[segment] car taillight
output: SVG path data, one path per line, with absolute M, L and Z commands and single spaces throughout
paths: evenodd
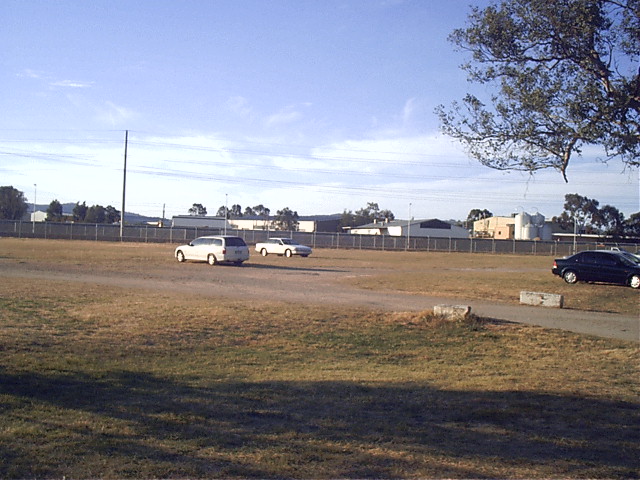
M 224 255 L 226 255 L 226 248 L 223 248 L 222 253 Z
M 555 260 L 554 260 L 553 264 L 553 268 L 557 268 L 557 264 Z

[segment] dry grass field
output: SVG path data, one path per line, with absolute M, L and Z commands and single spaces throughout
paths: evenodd
M 359 307 L 293 302 L 280 298 L 233 298 L 167 289 L 122 288 L 115 284 L 73 281 L 74 274 L 94 273 L 156 279 L 173 272 L 176 286 L 186 275 L 206 279 L 213 285 L 230 275 L 288 275 L 285 261 L 325 281 L 317 272 L 331 272 L 331 281 L 373 289 L 393 289 L 452 296 L 459 292 L 509 302 L 521 279 L 568 294 L 572 308 L 637 313 L 637 292 L 620 287 L 597 285 L 568 286 L 550 274 L 550 258 L 320 250 L 307 259 L 251 256 L 256 269 L 176 263 L 171 257 L 173 246 L 0 239 L 0 434 L 0 478 L 328 478 L 638 478 L 640 471 L 639 344 L 478 318 L 449 323 L 423 312 L 391 312 Z M 51 273 L 45 278 L 2 274 L 10 266 Z

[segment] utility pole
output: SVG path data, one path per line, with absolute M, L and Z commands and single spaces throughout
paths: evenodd
M 36 202 L 37 188 L 37 184 L 34 184 L 34 199 L 33 204 L 32 223 L 32 234 L 35 234 L 35 227 L 36 207 Z
M 412 203 L 409 203 L 409 218 L 407 222 L 407 243 L 406 250 L 409 250 L 410 246 L 410 238 L 411 218 L 411 211 Z
M 125 133 L 124 163 L 123 180 L 122 203 L 121 213 L 120 230 L 120 236 L 121 242 L 123 239 L 124 232 L 125 214 L 125 209 L 126 187 L 126 182 L 127 160 L 128 136 L 128 130 L 126 130 Z
M 224 231 L 224 235 L 227 235 L 227 231 L 228 213 L 228 194 L 225 194 L 225 216 Z

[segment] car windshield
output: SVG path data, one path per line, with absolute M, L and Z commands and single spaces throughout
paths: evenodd
M 623 259 L 631 264 L 636 266 L 640 265 L 640 258 L 632 254 L 627 252 L 622 251 L 618 253 Z
M 298 243 L 291 239 L 281 239 L 282 243 L 286 245 L 298 245 L 296 244 Z

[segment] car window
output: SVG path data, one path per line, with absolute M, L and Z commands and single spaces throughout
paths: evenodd
M 222 239 L 216 238 L 217 239 L 213 239 L 212 244 L 216 246 L 222 246 L 223 244 Z
M 594 254 L 595 262 L 596 263 L 602 265 L 610 266 L 614 266 L 617 265 L 616 257 L 613 255 L 606 253 L 601 253 L 597 252 Z
M 246 244 L 242 238 L 236 237 L 230 237 L 226 238 L 226 245 L 229 246 L 246 246 Z
M 191 243 L 192 246 L 197 246 L 206 244 L 206 239 L 202 238 L 195 238 Z
M 578 261 L 581 263 L 595 264 L 598 263 L 595 255 L 594 252 L 583 252 L 580 257 Z
M 282 239 L 282 243 L 285 245 L 292 245 L 293 243 L 291 239 Z

